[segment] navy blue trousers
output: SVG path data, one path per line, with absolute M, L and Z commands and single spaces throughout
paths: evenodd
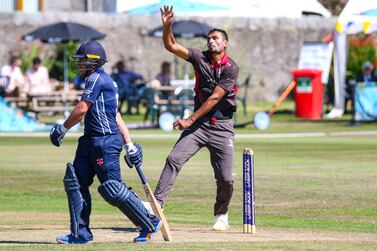
M 94 137 L 85 135 L 79 138 L 78 145 L 73 165 L 80 185 L 80 191 L 82 194 L 84 201 L 83 209 L 79 225 L 79 236 L 87 240 L 93 240 L 93 235 L 90 229 L 91 199 L 89 188 L 93 181 L 94 176 L 96 175 L 101 183 L 111 179 L 122 182 L 121 177 L 119 158 L 123 145 L 123 137 L 119 134 Z

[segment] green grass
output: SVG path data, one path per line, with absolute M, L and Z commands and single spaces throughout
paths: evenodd
M 302 118 L 296 118 L 294 114 L 295 108 L 294 101 L 286 99 L 278 108 L 271 118 L 271 123 L 268 129 L 264 131 L 257 130 L 252 124 L 247 125 L 246 127 L 237 129 L 238 134 L 254 133 L 258 134 L 265 133 L 277 133 L 300 132 L 329 132 L 350 131 L 372 130 L 376 129 L 376 123 L 362 123 L 356 126 L 351 126 L 350 123 L 352 117 L 349 112 L 340 118 L 330 119 L 322 119 L 313 121 Z M 241 104 L 239 104 L 236 115 L 234 117 L 236 124 L 242 124 L 246 122 L 251 122 L 256 112 L 263 111 L 268 111 L 273 104 L 264 102 L 254 102 L 247 105 L 247 114 L 244 115 Z M 123 118 L 126 123 L 142 123 L 145 111 L 144 107 L 140 106 L 141 107 L 139 115 L 124 115 Z M 54 117 L 48 116 L 41 114 L 40 121 L 45 123 L 54 124 L 58 119 L 62 119 L 62 113 Z M 136 132 L 149 133 L 153 133 L 157 131 L 154 129 L 144 129 L 142 130 L 135 130 Z
M 230 207 L 230 221 L 232 226 L 242 229 L 242 148 L 247 147 L 253 148 L 255 155 L 255 181 L 258 228 L 306 231 L 329 231 L 329 233 L 364 233 L 377 234 L 377 136 L 328 136 L 307 138 L 257 138 L 236 140 L 234 174 L 235 188 Z M 61 148 L 51 147 L 48 138 L 35 138 L 1 137 L 0 142 L 0 213 L 39 213 L 52 213 L 66 216 L 68 213 L 62 179 L 65 171 L 65 163 L 72 160 L 75 152 L 77 139 L 66 138 Z M 203 149 L 189 161 L 180 174 L 165 206 L 166 213 L 172 226 L 178 225 L 202 227 L 209 226 L 213 220 L 213 203 L 215 196 L 215 184 L 207 150 Z M 254 250 L 376 250 L 376 242 L 346 239 L 342 241 L 288 241 L 278 240 L 274 241 L 179 243 L 153 243 L 147 247 L 153 250 Z M 356 128 L 336 121 L 331 126 L 326 122 L 302 122 L 285 114 L 277 114 L 273 119 L 272 127 L 265 132 L 293 132 L 375 130 L 375 124 L 366 124 Z M 143 145 L 144 155 L 144 170 L 152 186 L 155 187 L 166 157 L 175 143 L 175 139 L 147 139 L 134 137 L 134 141 Z M 9 250 L 49 250 L 53 249 L 76 250 L 144 250 L 144 247 L 130 246 L 126 243 L 95 243 L 87 247 L 65 247 L 53 245 L 29 245 L 5 244 L 0 242 L 0 249 Z M 93 200 L 93 215 L 100 215 L 109 221 L 95 221 L 98 226 L 110 227 L 119 224 L 125 225 L 112 218 L 121 213 L 104 202 L 97 192 L 98 181 L 96 179 L 91 188 Z M 0 220 L 0 232 L 26 227 L 36 228 L 43 224 L 56 224 L 67 226 L 66 218 L 51 222 L 51 218 L 30 218 L 21 220 L 3 217 Z M 125 182 L 139 194 L 144 194 L 135 169 L 130 169 L 122 162 L 122 175 Z M 238 133 L 259 133 L 252 126 L 237 130 Z M 131 132 L 138 134 L 158 133 L 171 134 L 156 130 Z
M 89 246 L 77 245 L 72 246 L 52 245 L 26 245 L 8 246 L 0 247 L 0 250 L 15 250 L 19 251 L 26 250 L 110 250 L 108 251 L 117 250 L 130 250 L 134 251 L 155 250 L 174 250 L 178 251 L 191 250 L 205 251 L 242 250 L 285 250 L 289 251 L 304 250 L 321 250 L 325 251 L 330 250 L 338 251 L 355 250 L 375 250 L 375 242 L 369 242 L 355 243 L 351 241 L 336 241 L 332 242 L 324 241 L 292 241 L 286 242 L 278 241 L 268 242 L 264 241 L 258 242 L 235 242 L 217 242 L 208 244 L 187 242 L 189 243 L 176 243 L 172 244 L 168 243 L 161 244 L 151 243 L 146 246 L 138 246 L 127 243 L 97 243 L 89 244 Z
M 120 243 L 107 243 L 109 244 L 97 243 L 89 244 L 89 246 L 76 245 L 74 246 L 50 245 L 22 245 L 0 247 L 0 250 L 15 250 L 19 251 L 26 250 L 131 250 L 135 251 L 154 250 L 174 250 L 178 251 L 191 250 L 205 251 L 236 250 L 287 250 L 291 251 L 300 250 L 321 250 L 325 251 L 330 250 L 338 251 L 353 250 L 375 250 L 375 243 L 371 242 L 355 243 L 348 241 L 336 241 L 332 242 L 320 241 L 312 241 L 306 242 L 300 241 L 280 242 L 282 241 L 267 242 L 263 241 L 259 242 L 237 242 L 219 242 L 208 244 L 197 243 L 187 242 L 189 243 L 173 244 L 166 243 L 162 244 L 151 243 L 146 246 L 137 246 L 127 243 L 128 244 Z

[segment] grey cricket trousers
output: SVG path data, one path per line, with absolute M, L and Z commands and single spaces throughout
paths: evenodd
M 176 179 L 179 172 L 185 163 L 197 152 L 203 147 L 209 148 L 211 164 L 213 168 L 217 186 L 216 202 L 214 206 L 214 215 L 223 214 L 228 213 L 228 208 L 233 192 L 233 183 L 232 174 L 234 158 L 234 137 L 233 120 L 218 120 L 214 123 L 208 121 L 199 120 L 188 128 L 184 130 L 167 158 L 166 163 L 161 175 L 155 191 L 155 196 L 158 202 L 162 205 L 166 199 Z

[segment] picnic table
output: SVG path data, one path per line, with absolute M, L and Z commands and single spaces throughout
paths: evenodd
M 41 113 L 46 113 L 50 112 L 59 113 L 63 113 L 67 111 L 71 111 L 73 108 L 79 101 L 83 91 L 79 91 L 71 90 L 66 92 L 62 90 L 63 91 L 56 91 L 49 94 L 37 95 L 28 95 L 25 97 L 6 97 L 4 101 L 15 104 L 19 108 L 31 112 L 36 113 L 37 116 Z

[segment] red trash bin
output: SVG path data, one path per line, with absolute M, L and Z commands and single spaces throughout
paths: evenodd
M 322 71 L 313 69 L 296 69 L 291 72 L 296 82 L 295 92 L 296 117 L 308 118 L 313 120 L 320 119 L 322 115 L 323 84 L 321 79 Z

